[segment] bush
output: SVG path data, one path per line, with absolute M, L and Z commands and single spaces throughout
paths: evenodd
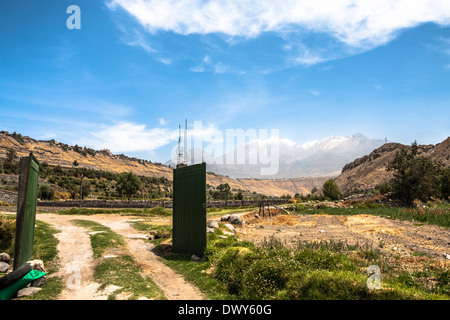
M 329 179 L 324 183 L 323 188 L 323 192 L 324 196 L 332 199 L 333 200 L 337 200 L 341 197 L 341 193 L 337 185 L 333 179 Z
M 55 196 L 55 192 L 54 188 L 53 188 L 47 184 L 42 184 L 44 185 L 39 186 L 38 193 L 40 199 L 43 200 L 53 200 Z
M 15 219 L 12 217 L 0 216 L 0 250 L 1 252 L 5 252 L 11 255 L 12 255 L 13 251 L 13 245 L 15 234 Z

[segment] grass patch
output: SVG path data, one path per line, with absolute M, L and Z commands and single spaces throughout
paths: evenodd
M 33 250 L 33 259 L 38 259 L 43 261 L 47 276 L 47 283 L 41 287 L 42 290 L 32 296 L 23 298 L 21 299 L 32 300 L 56 300 L 63 289 L 63 281 L 61 277 L 51 276 L 58 271 L 59 266 L 57 244 L 58 246 L 58 241 L 55 236 L 59 231 L 51 227 L 48 223 L 37 220 L 36 223 L 35 234 L 35 238 Z
M 155 225 L 150 222 L 146 221 L 134 221 L 130 222 L 131 226 L 137 230 L 152 233 L 156 236 L 154 240 L 148 240 L 155 245 L 158 245 L 162 242 L 170 238 L 172 238 L 172 225 Z
M 78 225 L 96 232 L 90 235 L 92 248 L 94 253 L 94 258 L 96 259 L 94 271 L 94 277 L 97 282 L 101 284 L 100 289 L 102 289 L 109 285 L 113 285 L 121 287 L 107 298 L 114 300 L 118 294 L 122 293 L 128 296 L 129 301 L 143 297 L 150 299 L 165 299 L 163 292 L 150 278 L 142 276 L 143 270 L 134 260 L 131 255 L 123 255 L 113 258 L 101 258 L 109 249 L 124 249 L 126 243 L 121 236 L 114 232 L 109 228 L 95 222 L 83 220 L 74 220 L 73 222 Z
M 215 207 L 209 208 L 207 210 L 207 214 L 208 218 L 212 218 L 225 215 L 228 214 L 232 214 L 245 212 L 254 210 L 258 207 L 248 206 L 242 206 L 238 207 L 225 207 L 219 208 Z
M 74 208 L 63 210 L 58 211 L 58 214 L 67 215 L 84 215 L 107 214 L 116 214 L 124 216 L 128 215 L 133 216 L 172 216 L 172 211 L 162 207 L 155 207 L 153 208 L 135 209 L 131 208 L 119 209 L 108 209 L 80 208 Z
M 98 223 L 92 221 L 84 220 L 72 220 L 73 223 L 79 226 L 89 229 L 95 233 L 90 235 L 91 244 L 94 254 L 94 259 L 99 259 L 107 250 L 111 249 L 125 246 L 125 242 L 121 236 L 114 232 L 109 228 Z
M 33 255 L 31 259 L 38 259 L 43 261 L 47 275 L 47 283 L 41 287 L 42 290 L 32 296 L 21 298 L 25 300 L 56 300 L 63 288 L 62 278 L 51 276 L 58 271 L 58 253 L 57 249 L 58 241 L 54 235 L 60 231 L 58 231 L 45 222 L 37 220 L 35 229 L 34 240 Z M 0 245 L 0 252 L 7 252 L 13 259 L 14 251 L 14 244 L 16 215 L 0 215 Z

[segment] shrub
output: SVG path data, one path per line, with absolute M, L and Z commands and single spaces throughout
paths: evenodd
M 243 247 L 231 247 L 226 250 L 217 263 L 216 267 L 213 274 L 215 278 L 221 281 L 226 285 L 227 291 L 231 294 L 240 295 L 242 290 L 242 283 L 244 274 L 253 262 L 258 259 L 249 248 Z
M 13 245 L 15 233 L 15 218 L 11 217 L 0 216 L 0 251 L 4 251 L 11 255 L 13 252 Z
M 365 278 L 353 273 L 337 271 L 313 271 L 311 272 L 299 272 L 292 276 L 288 283 L 287 282 L 286 290 L 282 292 L 282 298 L 286 299 L 301 300 L 352 300 L 369 298 L 369 292 L 366 286 Z
M 324 183 L 323 188 L 323 192 L 324 196 L 332 199 L 333 200 L 337 200 L 340 198 L 341 194 L 341 193 L 337 185 L 333 179 L 329 179 Z
M 55 196 L 55 191 L 52 187 L 47 184 L 42 184 L 44 185 L 40 185 L 38 191 L 39 198 L 42 200 L 53 200 Z

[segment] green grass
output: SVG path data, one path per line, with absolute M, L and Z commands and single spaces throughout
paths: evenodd
M 61 277 L 52 276 L 56 271 L 57 273 L 59 267 L 57 246 L 59 242 L 55 236 L 59 231 L 51 227 L 49 224 L 42 221 L 36 221 L 35 235 L 35 239 L 33 251 L 33 259 L 38 259 L 43 261 L 47 276 L 47 283 L 41 287 L 42 290 L 32 296 L 23 298 L 21 299 L 32 300 L 54 300 L 58 298 L 63 288 L 63 281 Z
M 42 290 L 32 296 L 21 298 L 25 300 L 52 300 L 57 299 L 63 288 L 62 278 L 52 276 L 58 269 L 58 254 L 57 247 L 58 241 L 54 235 L 59 232 L 46 223 L 41 221 L 36 221 L 34 240 L 33 255 L 31 259 L 38 259 L 43 261 L 47 276 L 47 283 L 41 287 Z M 0 215 L 0 233 L 2 241 L 0 247 L 0 252 L 7 252 L 13 259 L 14 247 L 15 223 L 16 219 L 15 215 Z
M 111 249 L 125 246 L 125 242 L 121 236 L 114 232 L 109 228 L 95 222 L 86 220 L 72 220 L 73 223 L 84 228 L 86 228 L 98 233 L 90 235 L 91 244 L 94 254 L 94 259 L 99 259 L 107 250 Z
M 74 208 L 63 210 L 58 211 L 58 214 L 67 215 L 84 215 L 107 214 L 118 214 L 124 216 L 128 215 L 137 216 L 172 216 L 172 211 L 162 207 L 153 207 L 155 208 L 134 209 L 130 208 L 122 209 L 105 209 L 83 208 Z
M 254 210 L 258 207 L 244 206 L 240 206 L 242 207 L 226 207 L 220 208 L 214 207 L 207 209 L 207 216 L 210 218 L 221 216 L 228 214 L 232 214 L 245 212 Z
M 141 276 L 143 270 L 134 260 L 131 255 L 126 254 L 113 258 L 101 258 L 105 253 L 112 249 L 125 249 L 125 243 L 122 237 L 107 227 L 95 222 L 83 220 L 72 220 L 77 225 L 98 232 L 90 235 L 91 240 L 91 244 L 94 254 L 95 261 L 94 276 L 95 281 L 101 284 L 100 289 L 102 289 L 109 285 L 115 285 L 123 288 L 117 290 L 107 298 L 114 300 L 118 294 L 125 293 L 130 295 L 128 299 L 132 300 L 144 297 L 151 299 L 166 299 L 160 288 L 150 278 Z

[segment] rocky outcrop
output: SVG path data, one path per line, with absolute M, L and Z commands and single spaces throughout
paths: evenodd
M 344 166 L 342 173 L 334 180 L 342 192 L 347 193 L 359 190 L 360 191 L 370 190 L 381 184 L 389 182 L 393 176 L 392 172 L 387 171 L 387 164 L 392 161 L 398 151 L 403 147 L 410 148 L 410 146 L 406 146 L 398 143 L 388 143 L 376 149 L 368 155 L 362 157 Z M 436 145 L 419 145 L 418 155 L 428 156 L 433 160 L 438 161 L 445 166 L 450 166 L 450 137 Z

